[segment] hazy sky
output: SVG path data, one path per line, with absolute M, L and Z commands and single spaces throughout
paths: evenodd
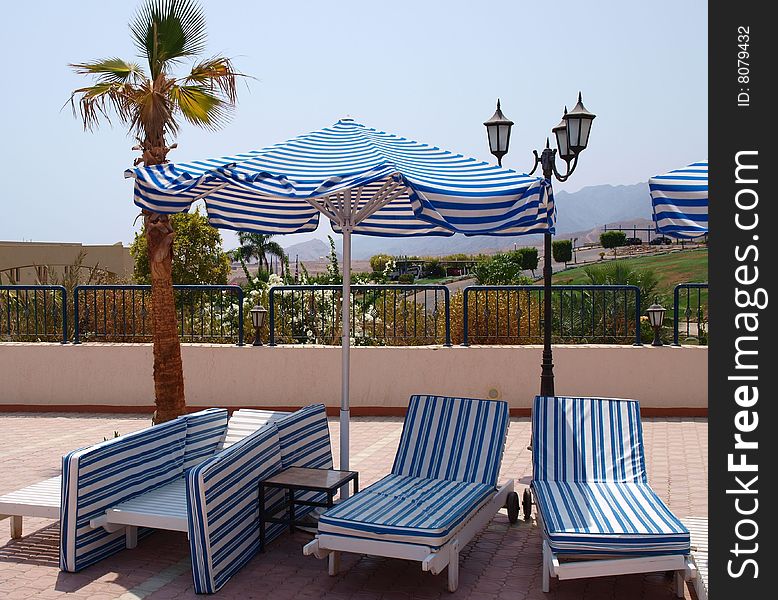
M 707 157 L 707 4 L 699 0 L 637 2 L 611 1 L 500 2 L 428 1 L 203 1 L 209 30 L 208 52 L 231 56 L 240 70 L 256 78 L 240 89 L 239 105 L 231 123 L 215 134 L 184 125 L 169 159 L 186 161 L 256 149 L 331 124 L 347 114 L 366 125 L 490 161 L 483 122 L 493 114 L 496 97 L 501 97 L 504 113 L 516 123 L 504 165 L 525 172 L 531 165 L 531 149 L 542 147 L 566 104 L 571 108 L 580 88 L 587 108 L 597 114 L 589 146 L 569 183 L 555 187 L 572 191 L 588 185 L 637 183 L 655 174 Z M 0 106 L 2 118 L 0 240 L 130 242 L 138 209 L 132 203 L 132 183 L 122 176 L 134 157 L 133 142 L 119 124 L 86 134 L 66 103 L 72 90 L 88 82 L 68 69 L 67 63 L 109 57 L 136 58 L 127 27 L 139 3 L 134 1 L 74 0 L 19 3 L 6 4 L 0 26 L 0 47 L 7 63 Z

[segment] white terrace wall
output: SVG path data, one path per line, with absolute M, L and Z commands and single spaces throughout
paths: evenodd
M 535 346 L 474 346 L 464 347 L 360 347 L 352 349 L 351 403 L 355 414 L 398 414 L 411 396 L 418 393 L 506 399 L 515 413 L 525 413 L 538 389 L 542 348 Z M 77 345 L 5 343 L 0 344 L 0 410 L 48 409 L 149 410 L 154 401 L 151 346 L 147 344 L 87 344 Z M 338 347 L 286 346 L 264 347 L 187 344 L 182 346 L 187 402 L 190 407 L 293 407 L 321 401 L 332 408 L 340 405 L 341 352 Z M 705 414 L 707 409 L 707 348 L 595 345 L 554 346 L 556 393 L 560 394 L 638 398 L 643 408 L 658 414 Z

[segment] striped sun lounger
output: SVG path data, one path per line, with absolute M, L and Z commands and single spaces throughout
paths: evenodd
M 491 519 L 513 492 L 513 480 L 509 481 L 498 488 L 497 481 L 508 428 L 508 407 L 506 402 L 425 396 L 413 396 L 410 402 L 392 472 L 381 480 L 324 513 L 320 518 L 318 536 L 304 548 L 304 554 L 330 558 L 330 574 L 337 573 L 340 552 L 351 552 L 421 561 L 423 570 L 438 574 L 448 566 L 448 589 L 455 591 L 458 584 L 458 553 Z
M 139 539 L 158 529 L 186 532 L 189 538 L 195 591 L 199 593 L 215 593 L 261 549 L 259 539 L 258 481 L 290 466 L 331 468 L 332 460 L 326 414 L 324 405 L 312 405 L 293 413 L 271 413 L 267 411 L 240 411 L 243 417 L 229 419 L 225 409 L 210 409 L 69 453 L 63 459 L 60 568 L 64 571 L 78 571 L 123 549 L 135 547 Z M 270 541 L 285 529 L 276 523 L 266 531 Z M 267 497 L 268 506 L 280 501 L 279 493 Z M 304 507 L 297 514 L 301 516 L 311 507 Z
M 676 571 L 677 592 L 682 598 L 684 582 L 696 575 L 690 552 L 690 532 L 649 486 L 645 466 L 642 431 L 638 401 L 618 399 L 552 397 L 535 397 L 533 412 L 533 479 L 531 487 L 543 529 L 543 591 L 549 591 L 551 576 L 564 579 L 659 571 Z

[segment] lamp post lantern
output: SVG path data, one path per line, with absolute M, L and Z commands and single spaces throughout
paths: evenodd
M 548 137 L 545 148 L 539 154 L 537 150 L 533 151 L 535 162 L 529 176 L 540 166 L 544 177 L 549 186 L 553 178 L 561 182 L 566 181 L 576 169 L 579 155 L 588 145 L 592 122 L 595 116 L 584 107 L 580 91 L 578 101 L 570 112 L 565 109 L 560 123 L 551 129 L 558 147 L 552 150 Z M 552 271 L 552 235 L 548 230 L 544 235 L 544 295 L 543 318 L 544 345 L 542 362 L 540 396 L 554 396 L 553 358 L 551 345 L 552 319 L 551 285 Z M 496 112 L 485 124 L 491 153 L 497 157 L 500 167 L 502 157 L 509 151 L 510 127 L 514 124 L 503 115 L 498 99 Z M 556 166 L 557 156 L 565 162 L 565 173 L 560 173 Z
M 496 111 L 492 117 L 484 123 L 487 129 L 489 144 L 491 153 L 497 158 L 498 164 L 501 166 L 502 157 L 507 153 L 509 148 L 511 127 L 514 123 L 505 117 L 501 110 L 500 101 L 498 98 Z
M 663 344 L 660 337 L 660 333 L 666 311 L 666 309 L 658 303 L 656 297 L 654 302 L 646 311 L 649 321 L 649 323 L 654 330 L 654 338 L 651 346 L 662 346 Z
M 255 305 L 250 311 L 252 321 L 255 331 L 254 339 L 252 345 L 255 346 L 262 346 L 261 337 L 261 330 L 263 326 L 267 312 L 265 308 L 260 305 Z

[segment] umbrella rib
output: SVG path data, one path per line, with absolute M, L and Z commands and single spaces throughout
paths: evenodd
M 205 198 L 210 195 L 219 191 L 225 187 L 230 183 L 228 182 L 223 182 L 211 190 L 202 193 L 193 198 L 190 205 L 197 201 Z
M 304 200 L 328 218 L 340 224 L 341 222 L 341 218 L 334 206 L 331 203 L 327 197 L 313 199 L 311 198 L 305 198 Z
M 381 199 L 377 200 L 375 196 L 358 212 L 354 220 L 355 224 L 360 223 L 385 206 L 393 201 L 405 191 L 405 186 L 395 182 L 395 185 Z

